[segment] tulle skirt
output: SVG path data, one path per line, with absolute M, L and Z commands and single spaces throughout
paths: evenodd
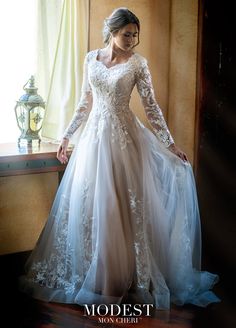
M 20 289 L 38 299 L 55 302 L 85 304 L 120 304 L 128 299 L 136 303 L 151 303 L 161 309 L 169 309 L 171 302 L 180 305 L 187 303 L 203 306 L 220 301 L 211 290 L 218 279 L 217 275 L 201 271 L 201 233 L 197 195 L 192 169 L 190 163 L 185 163 L 162 145 L 149 129 L 145 128 L 130 110 L 125 116 L 115 118 L 105 114 L 100 120 L 96 113 L 91 113 L 75 147 L 58 190 L 47 222 L 34 249 L 25 266 L 25 275 L 20 278 Z

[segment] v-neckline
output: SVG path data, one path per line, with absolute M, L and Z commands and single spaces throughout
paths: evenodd
M 98 60 L 99 51 L 102 49 L 97 49 L 95 58 L 96 62 L 100 63 L 103 66 L 108 70 L 109 70 L 118 66 L 124 65 L 128 64 L 135 54 L 135 53 L 132 54 L 128 59 L 128 60 L 122 63 L 119 63 L 109 67 L 106 66 L 102 61 Z

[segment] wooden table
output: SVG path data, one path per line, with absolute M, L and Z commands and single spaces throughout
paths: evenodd
M 58 172 L 59 174 L 65 170 L 66 165 L 62 165 L 57 159 L 56 156 L 58 145 L 51 143 L 42 142 L 39 144 L 37 143 L 30 145 L 25 144 L 20 146 L 16 143 L 12 143 L 0 144 L 0 176 L 8 176 L 30 174 L 34 173 L 53 172 Z M 69 156 L 73 148 L 69 148 Z
M 32 146 L 26 144 L 19 147 L 17 143 L 0 144 L 0 240 L 0 254 L 4 254 L 15 253 L 30 250 L 33 248 L 45 223 L 56 193 L 59 184 L 63 175 L 66 165 L 62 165 L 57 159 L 56 156 L 58 145 L 56 144 L 43 142 L 39 145 L 33 142 Z M 67 154 L 70 156 L 72 147 Z

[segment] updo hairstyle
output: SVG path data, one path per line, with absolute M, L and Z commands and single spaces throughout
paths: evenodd
M 104 20 L 103 37 L 103 41 L 106 46 L 109 45 L 112 35 L 113 35 L 126 25 L 131 23 L 136 25 L 138 29 L 138 42 L 133 47 L 137 46 L 139 44 L 139 40 L 140 24 L 139 20 L 136 16 L 136 15 L 126 8 L 124 7 L 120 7 L 122 8 L 115 9 L 109 17 Z

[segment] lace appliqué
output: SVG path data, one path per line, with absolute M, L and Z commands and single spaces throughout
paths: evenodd
M 72 273 L 73 265 L 72 257 L 75 256 L 75 252 L 68 239 L 68 228 L 69 206 L 69 199 L 62 195 L 61 197 L 59 214 L 58 212 L 54 217 L 56 226 L 55 233 L 56 238 L 54 240 L 52 247 L 51 253 L 48 258 L 38 262 L 33 262 L 28 278 L 32 281 L 48 288 L 59 289 L 64 289 L 66 294 L 72 293 L 81 286 L 83 280 L 91 264 L 92 254 L 92 235 L 93 217 L 88 216 L 87 205 L 87 200 L 89 193 L 89 185 L 87 180 L 85 180 L 81 201 L 81 223 L 79 231 L 81 245 L 80 249 L 81 255 L 81 266 L 77 270 L 78 274 Z
M 66 294 L 74 292 L 77 287 L 81 284 L 81 280 L 79 276 L 72 273 L 72 259 L 73 249 L 70 244 L 67 240 L 68 232 L 68 208 L 69 200 L 62 194 L 61 202 L 61 206 L 59 212 L 54 218 L 58 221 L 57 223 L 57 228 L 54 235 L 58 237 L 54 239 L 53 247 L 50 256 L 42 261 L 36 262 L 33 263 L 31 269 L 28 279 L 40 285 L 48 288 L 59 289 L 64 289 Z
M 94 137 L 92 142 L 98 142 L 106 130 L 110 131 L 109 138 L 113 144 L 114 143 L 118 144 L 122 150 L 126 149 L 128 144 L 133 142 L 129 134 L 128 127 L 129 121 L 133 119 L 129 112 L 128 114 L 126 109 L 121 113 L 115 113 L 111 111 L 104 111 L 100 113 L 98 112 L 94 114 L 91 118 L 91 122 L 89 122 L 89 127 L 88 131 L 92 130 Z
M 84 101 L 83 103 L 83 107 L 79 107 L 79 109 L 77 109 L 71 121 L 69 126 L 66 130 L 63 136 L 63 138 L 70 139 L 79 126 L 86 120 L 89 114 L 88 105 L 88 101 Z
M 82 218 L 82 224 L 79 230 L 80 230 L 80 238 L 82 242 L 81 248 L 82 257 L 82 261 L 81 266 L 83 266 L 83 271 L 85 274 L 88 270 L 91 264 L 92 256 L 92 228 L 94 219 L 93 217 L 88 215 L 87 204 L 87 200 L 89 193 L 89 185 L 88 180 L 85 180 L 82 197 L 81 196 L 82 204 L 81 214 Z
M 154 91 L 152 83 L 151 76 L 146 60 L 142 60 L 141 68 L 138 73 L 137 82 L 137 89 L 141 97 L 144 108 L 148 119 L 153 128 L 154 133 L 163 144 L 167 147 L 174 143 L 174 141 L 169 131 L 163 115 L 161 110 L 155 99 Z
M 167 147 L 174 143 L 173 139 L 168 129 L 164 118 L 162 112 L 155 99 L 150 73 L 146 61 L 142 56 L 135 54 L 131 57 L 127 63 L 118 64 L 108 69 L 103 63 L 96 60 L 98 51 L 94 50 L 87 54 L 84 65 L 84 73 L 81 99 L 77 109 L 63 137 L 69 139 L 80 125 L 87 119 L 91 110 L 96 116 L 99 112 L 101 115 L 96 117 L 98 120 L 91 128 L 97 129 L 97 137 L 101 134 L 106 123 L 104 119 L 105 116 L 110 116 L 112 128 L 111 138 L 113 142 L 119 142 L 122 149 L 126 149 L 127 145 L 130 141 L 127 125 L 130 123 L 124 121 L 131 116 L 127 113 L 130 112 L 129 105 L 130 98 L 133 88 L 136 83 L 148 119 L 153 128 L 154 132 L 160 141 Z
M 120 116 L 115 115 L 111 118 L 112 120 L 112 132 L 111 139 L 114 144 L 116 141 L 120 141 L 119 142 L 121 149 L 125 149 L 129 143 L 133 142 L 132 141 L 129 135 L 128 129 L 127 128 L 127 124 L 124 119 L 125 118 L 121 119 Z M 124 113 L 124 116 L 127 117 L 126 113 Z
M 131 211 L 134 217 L 135 227 L 135 233 L 134 242 L 136 258 L 136 265 L 137 283 L 137 287 L 146 289 L 147 290 L 149 289 L 150 281 L 150 268 L 148 252 L 148 246 L 145 234 L 146 229 L 145 228 L 144 216 L 143 209 L 143 201 L 138 199 L 135 193 L 130 189 L 128 189 L 129 195 L 130 205 Z
M 116 143 L 120 145 L 121 149 L 125 149 L 132 140 L 129 134 L 129 127 L 132 120 L 134 121 L 133 113 L 130 111 L 129 106 L 130 96 L 134 83 L 133 67 L 130 65 L 122 64 L 114 66 L 109 69 L 100 62 L 95 60 L 91 62 L 90 77 L 93 93 L 93 107 L 88 122 L 88 127 L 86 132 L 93 130 L 94 134 L 93 142 L 101 139 L 100 138 L 106 130 L 109 131 L 109 138 L 112 143 Z

